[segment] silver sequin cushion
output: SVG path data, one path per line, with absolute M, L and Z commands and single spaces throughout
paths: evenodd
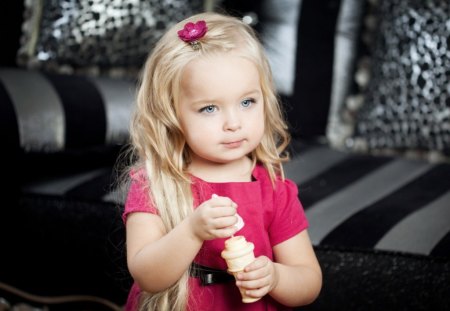
M 37 1 L 27 0 L 25 4 L 25 11 L 21 47 L 18 53 L 18 64 L 31 68 L 37 68 L 60 73 L 85 73 L 111 75 L 135 74 L 142 65 L 147 55 L 156 42 L 168 27 L 190 15 L 201 12 L 203 8 L 203 0 L 69 0 L 41 0 Z
M 341 108 L 334 112 L 338 114 L 328 130 L 328 136 L 334 145 L 354 150 L 381 153 L 394 153 L 433 160 L 450 160 L 450 2 L 439 0 L 407 0 L 375 1 L 371 0 L 367 8 L 369 13 L 365 16 L 363 29 L 360 34 L 358 57 L 355 57 L 354 71 L 347 95 L 344 99 Z

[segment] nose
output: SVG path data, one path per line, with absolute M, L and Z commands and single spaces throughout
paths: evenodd
M 224 123 L 223 127 L 225 131 L 236 131 L 240 129 L 241 127 L 241 119 L 238 111 L 230 110 L 225 113 L 225 116 Z

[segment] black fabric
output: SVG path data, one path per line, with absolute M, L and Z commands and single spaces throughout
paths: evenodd
M 121 306 L 101 297 L 91 296 L 67 295 L 48 296 L 46 295 L 37 295 L 32 292 L 25 291 L 21 288 L 19 288 L 3 283 L 0 279 L 0 305 L 2 311 L 50 311 L 81 311 L 120 311 L 124 310 Z
M 48 296 L 76 294 L 103 297 L 119 304 L 124 304 L 131 283 L 131 279 L 126 267 L 124 239 L 125 234 L 121 215 L 122 209 L 115 204 L 89 201 L 67 200 L 57 197 L 38 195 L 27 195 L 22 197 L 18 205 L 4 209 L 8 211 L 7 222 L 10 228 L 8 234 L 0 236 L 2 250 L 0 277 L 1 281 L 31 293 Z
M 66 135 L 66 149 L 90 146 L 102 145 L 105 143 L 106 127 L 106 114 L 102 97 L 93 83 L 87 77 L 77 76 L 46 74 L 46 77 L 50 80 L 61 99 L 65 113 Z
M 426 256 L 416 256 L 394 252 L 325 247 L 316 247 L 315 250 L 323 271 L 323 287 L 317 300 L 310 305 L 295 309 L 299 310 L 386 310 L 407 311 L 416 310 L 450 310 L 450 262 L 446 260 L 432 259 Z
M 394 192 L 349 218 L 323 239 L 321 243 L 325 245 L 334 245 L 367 248 L 372 248 L 392 226 L 413 212 L 421 208 L 449 190 L 450 188 L 450 166 L 442 164 L 435 167 L 421 176 Z M 424 219 L 424 221 L 434 221 L 431 219 Z M 450 253 L 446 253 L 448 257 Z
M 19 187 L 18 174 L 13 170 L 21 165 L 20 154 L 20 141 L 17 116 L 16 115 L 13 104 L 4 86 L 0 79 L 0 138 L 2 147 L 0 151 L 0 162 L 4 168 L 9 168 L 7 169 L 2 169 L 2 180 L 4 181 L 0 191 L 1 196 L 3 201 L 6 206 L 15 202 L 16 199 L 19 192 Z
M 324 135 L 327 121 L 330 101 L 334 48 L 335 27 L 340 4 L 339 0 L 316 1 L 312 0 L 306 0 L 302 2 L 297 35 L 296 76 L 294 87 L 295 93 L 288 100 L 288 108 L 289 112 L 287 116 L 294 136 L 303 139 L 313 139 Z
M 1 80 L 0 81 L 0 134 L 1 140 L 3 147 L 10 148 L 18 149 L 20 145 L 19 132 L 18 127 L 18 123 L 13 103 L 10 98 L 8 93 Z M 1 152 L 5 155 L 5 152 Z
M 114 182 L 112 178 L 112 167 L 107 167 L 101 174 L 69 190 L 65 195 L 68 197 L 80 198 L 92 200 L 97 200 L 103 196 L 109 193 L 112 189 Z
M 1 5 L 0 14 L 0 38 L 2 38 L 2 42 L 0 52 L 0 66 L 17 67 L 16 57 L 20 44 L 20 39 L 22 32 L 21 26 L 23 21 L 24 1 L 3 1 Z
M 450 253 L 450 232 L 448 232 L 439 242 L 433 249 L 430 254 L 431 256 L 440 257 L 445 257 L 449 255 Z
M 322 173 L 307 181 L 299 186 L 299 197 L 305 209 L 307 209 L 315 203 L 344 188 L 351 183 L 386 164 L 393 159 L 386 157 L 375 157 L 364 155 L 352 155 L 352 156 L 338 163 Z
M 62 152 L 48 154 L 44 153 L 22 153 L 21 167 L 26 173 L 21 178 L 23 183 L 44 180 L 72 175 L 89 170 L 109 166 L 113 166 L 116 162 L 118 156 L 122 149 L 122 146 L 97 146 L 90 148 L 83 148 L 80 150 L 66 150 Z

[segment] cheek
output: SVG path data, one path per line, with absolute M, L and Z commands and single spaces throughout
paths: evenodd
M 258 111 L 257 115 L 254 119 L 254 122 L 253 127 L 256 135 L 257 132 L 259 135 L 263 135 L 265 128 L 265 126 L 264 113 L 262 109 L 259 111 Z
M 256 134 L 259 136 L 259 140 L 261 140 L 264 135 L 265 129 L 265 127 L 264 122 L 259 122 L 257 126 L 257 128 L 255 132 L 259 134 Z
M 207 122 L 196 120 L 190 120 L 189 122 L 185 122 L 182 126 L 186 140 L 189 142 L 195 142 L 204 140 L 206 137 L 211 136 L 208 134 L 214 132 L 213 126 L 207 123 Z

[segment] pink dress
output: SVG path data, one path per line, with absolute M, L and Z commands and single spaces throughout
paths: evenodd
M 262 166 L 257 165 L 252 174 L 254 182 L 209 183 L 192 175 L 193 184 L 194 206 L 198 206 L 203 202 L 210 199 L 213 194 L 230 197 L 238 206 L 238 214 L 243 218 L 245 225 L 237 234 L 245 236 L 247 240 L 253 242 L 255 246 L 254 252 L 256 257 L 263 255 L 273 259 L 272 247 L 296 235 L 308 227 L 308 223 L 301 204 L 297 196 L 298 192 L 296 184 L 287 179 L 283 181 L 278 179 L 274 190 L 268 173 Z M 234 282 L 221 283 L 205 286 L 201 286 L 199 278 L 190 277 L 189 288 L 188 310 L 214 311 L 245 310 L 251 311 L 262 310 L 292 310 L 279 304 L 268 295 L 254 303 L 246 304 L 242 303 L 240 293 Z M 125 222 L 128 213 L 139 212 L 157 213 L 155 207 L 149 205 L 143 182 L 136 178 L 130 187 L 123 216 Z M 194 261 L 198 264 L 218 269 L 226 269 L 226 262 L 221 258 L 220 254 L 224 247 L 224 239 L 216 239 L 209 241 L 205 241 Z M 130 292 L 125 311 L 135 311 L 140 290 L 135 282 Z

